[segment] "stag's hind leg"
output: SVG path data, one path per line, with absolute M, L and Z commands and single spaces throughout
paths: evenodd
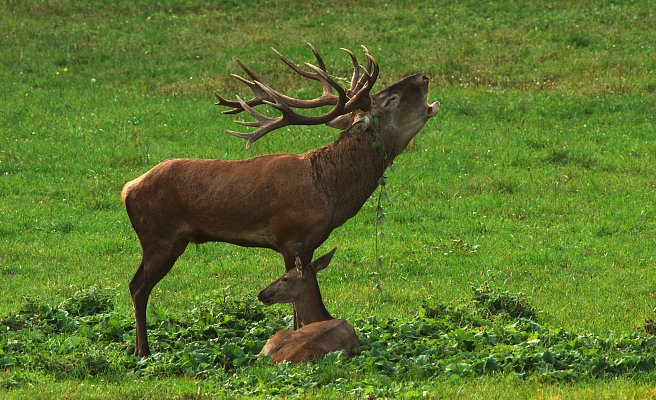
M 148 344 L 146 315 L 148 298 L 153 288 L 170 270 L 179 256 L 184 252 L 187 242 L 181 240 L 169 246 L 151 246 L 142 244 L 143 250 L 143 257 L 140 265 L 132 280 L 129 285 L 134 311 L 136 323 L 136 342 L 134 354 L 140 357 L 148 356 L 150 353 Z

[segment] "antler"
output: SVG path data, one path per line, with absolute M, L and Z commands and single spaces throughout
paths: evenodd
M 360 78 L 359 73 L 359 65 L 355 56 L 350 50 L 343 48 L 340 49 L 347 52 L 352 59 L 354 70 L 352 77 L 349 91 L 347 93 L 349 100 L 345 108 L 349 112 L 356 109 L 369 110 L 371 103 L 370 91 L 377 79 L 379 71 L 378 65 L 375 59 L 371 56 L 367 47 L 363 46 L 362 47 L 368 60 L 366 71 Z
M 245 111 L 254 117 L 256 121 L 234 121 L 242 125 L 257 128 L 254 132 L 243 133 L 227 130 L 226 132 L 235 136 L 247 139 L 247 148 L 256 140 L 274 130 L 291 125 L 315 125 L 327 123 L 335 118 L 349 113 L 357 109 L 368 110 L 371 104 L 370 91 L 378 76 L 378 65 L 366 47 L 362 46 L 368 61 L 366 70 L 360 77 L 360 67 L 354 54 L 346 49 L 341 49 L 348 53 L 351 58 L 354 70 L 351 80 L 350 88 L 346 91 L 328 73 L 321 57 L 316 49 L 308 43 L 317 61 L 317 66 L 305 63 L 312 71 L 307 71 L 300 68 L 276 50 L 272 49 L 276 55 L 280 59 L 295 72 L 304 77 L 320 82 L 322 86 L 322 95 L 318 98 L 306 100 L 289 97 L 272 89 L 262 82 L 256 74 L 239 60 L 237 62 L 251 80 L 247 79 L 235 74 L 230 74 L 249 87 L 253 93 L 253 97 L 249 100 L 245 101 L 236 95 L 236 100 L 227 100 L 215 92 L 218 101 L 216 105 L 232 107 L 223 114 L 235 114 Z M 320 116 L 306 116 L 295 112 L 291 108 L 315 108 L 327 105 L 335 105 L 332 110 Z M 265 103 L 275 108 L 282 113 L 278 118 L 270 118 L 256 111 L 254 107 Z M 333 95 L 333 90 L 338 93 Z

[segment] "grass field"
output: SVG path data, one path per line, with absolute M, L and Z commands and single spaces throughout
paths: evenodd
M 246 150 L 243 142 L 222 132 L 237 127 L 213 105 L 213 92 L 248 94 L 228 74 L 240 72 L 234 58 L 242 59 L 273 86 L 295 96 L 311 96 L 317 88 L 292 76 L 269 49 L 273 46 L 297 62 L 313 61 L 305 42 L 311 42 L 320 50 L 332 74 L 347 77 L 351 63 L 338 48 L 366 45 L 382 66 L 378 89 L 418 70 L 431 76 L 430 101 L 439 100 L 443 107 L 388 170 L 381 242 L 382 268 L 376 274 L 376 195 L 368 201 L 357 216 L 335 231 L 317 253 L 338 246 L 333 265 L 320 276 L 325 302 L 331 314 L 351 320 L 411 320 L 423 304 L 467 303 L 473 288 L 486 284 L 498 291 L 525 294 L 544 328 L 606 337 L 645 335 L 645 324 L 656 317 L 656 249 L 656 61 L 653 34 L 656 30 L 656 15 L 649 1 L 521 2 L 340 2 L 332 7 L 318 1 L 224 2 L 119 2 L 81 2 L 49 1 L 3 2 L 0 6 L 0 67 L 0 314 L 5 321 L 30 305 L 57 305 L 95 285 L 110 295 L 115 319 L 127 333 L 109 349 L 71 350 L 71 358 L 110 351 L 126 355 L 133 344 L 132 313 L 127 286 L 140 260 L 140 248 L 119 197 L 122 185 L 168 157 L 239 159 L 272 152 L 303 152 L 330 142 L 337 134 L 327 127 L 288 128 L 271 134 Z M 304 368 L 248 364 L 217 377 L 172 371 L 150 375 L 125 355 L 117 367 L 66 375 L 47 365 L 68 366 L 65 355 L 33 368 L 10 360 L 11 342 L 41 333 L 38 323 L 27 333 L 13 332 L 5 322 L 0 353 L 0 391 L 13 398 L 94 397 L 192 397 L 245 394 L 235 382 L 232 392 L 223 385 L 229 378 L 319 375 L 349 380 L 350 396 L 367 397 L 369 388 L 385 386 L 394 390 L 372 394 L 416 398 L 520 398 L 655 398 L 653 370 L 563 381 L 532 376 L 514 380 L 509 372 L 451 379 L 448 374 L 381 377 L 374 369 L 343 375 L 327 362 Z M 176 320 L 198 304 L 226 297 L 248 301 L 284 270 L 281 257 L 269 250 L 242 248 L 225 244 L 191 245 L 151 296 L 152 321 Z M 342 398 L 340 386 L 320 385 L 301 395 Z M 298 395 L 273 382 L 259 395 Z M 151 337 L 153 351 L 172 352 L 163 342 Z M 271 314 L 288 314 L 288 307 L 278 307 Z M 54 314 L 36 312 L 49 322 Z

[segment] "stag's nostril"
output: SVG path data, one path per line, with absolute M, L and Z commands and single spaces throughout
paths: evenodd
M 426 85 L 427 84 L 429 83 L 429 79 L 427 75 L 422 75 L 423 81 Z

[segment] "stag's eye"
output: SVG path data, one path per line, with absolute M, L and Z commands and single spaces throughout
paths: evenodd
M 289 278 L 285 277 L 281 279 L 281 282 L 284 283 L 288 281 L 288 279 Z
M 392 94 L 394 95 L 390 95 L 387 99 L 386 98 L 383 104 L 383 108 L 387 108 L 399 102 L 399 100 L 400 96 L 396 94 Z

